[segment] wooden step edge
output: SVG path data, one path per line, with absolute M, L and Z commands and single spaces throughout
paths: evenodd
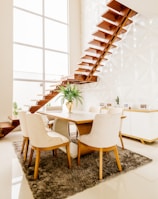
M 54 96 L 51 92 L 50 94 L 45 95 L 44 98 L 50 100 L 55 97 Z
M 124 16 L 125 15 L 128 13 L 129 9 L 129 8 L 122 4 L 114 0 L 110 1 L 107 5 L 107 7 L 108 7 L 115 12 L 119 14 Z
M 42 99 L 37 101 L 37 105 L 42 105 L 46 104 L 49 100 L 50 99 Z
M 40 109 L 42 107 L 39 105 L 33 105 L 35 106 L 31 106 L 29 109 L 30 112 L 33 113 Z
M 0 129 L 11 128 L 15 127 L 10 123 L 12 122 L 0 122 Z

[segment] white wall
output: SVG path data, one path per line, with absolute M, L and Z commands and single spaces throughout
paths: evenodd
M 109 103 L 110 102 L 114 103 L 117 96 L 121 97 L 120 98 L 121 104 L 128 103 L 134 107 L 138 107 L 142 103 L 148 104 L 152 108 L 158 108 L 158 17 L 150 18 L 141 15 L 137 15 L 137 16 L 133 18 L 134 22 L 132 26 L 128 29 L 128 33 L 124 35 L 122 41 L 118 43 L 119 48 L 116 49 L 105 65 L 97 83 L 84 85 L 83 84 L 82 89 L 85 101 L 84 108 L 85 109 L 91 105 L 97 104 L 97 105 L 101 102 Z M 88 31 L 88 35 L 91 29 L 93 34 L 93 31 L 92 23 L 89 19 L 93 19 L 94 13 L 96 12 L 96 8 L 102 6 L 102 1 L 98 1 L 98 6 L 95 0 L 90 4 L 95 4 L 88 10 L 89 18 L 84 18 L 82 31 L 83 37 L 87 38 L 87 29 Z M 82 0 L 82 6 L 88 9 L 89 0 Z M 100 16 L 104 12 L 100 11 Z M 85 42 L 84 38 L 82 41 Z M 90 16 L 91 11 L 91 18 Z M 88 49 L 88 42 L 87 47 Z M 105 9 L 106 12 L 106 6 Z
M 81 0 L 81 35 L 81 42 L 82 52 L 87 48 L 87 44 L 93 39 L 92 34 L 93 33 L 96 31 L 96 24 L 97 24 L 102 20 L 101 15 L 102 14 L 105 12 L 106 6 L 106 0 Z
M 6 121 L 8 120 L 8 116 L 12 114 L 12 105 L 13 83 L 13 30 L 13 4 L 12 0 L 1 0 L 0 3 L 0 122 L 2 121 Z M 70 36 L 70 67 L 71 65 L 70 73 L 72 74 L 77 65 L 78 62 L 81 54 L 80 39 L 81 34 L 80 29 L 80 0 L 70 0 L 70 16 L 69 20 L 70 26 L 69 32 Z M 39 93 L 35 93 L 35 97 L 37 94 Z
M 8 120 L 8 116 L 11 115 L 12 111 L 12 62 L 13 58 L 12 53 L 12 7 L 12 0 L 1 0 L 0 3 L 0 121 L 4 121 Z
M 79 61 L 81 53 L 81 26 L 80 22 L 81 12 L 80 0 L 69 0 L 70 6 L 70 12 L 69 21 L 70 27 L 69 32 L 70 44 L 69 48 L 70 58 L 70 74 L 74 74 L 74 71 L 77 67 L 77 63 L 78 65 Z

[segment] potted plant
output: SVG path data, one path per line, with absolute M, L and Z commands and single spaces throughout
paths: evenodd
M 115 100 L 117 105 L 121 104 L 120 103 L 120 100 L 118 96 L 117 97 Z
M 82 103 L 82 99 L 81 92 L 76 86 L 77 85 L 67 83 L 67 85 L 65 86 L 61 86 L 57 87 L 59 88 L 58 90 L 60 94 L 59 98 L 61 98 L 61 102 L 63 105 L 66 100 L 66 105 L 69 111 L 70 112 L 71 112 L 74 100 L 77 103 L 75 104 Z
M 18 115 L 19 110 L 21 110 L 18 106 L 17 102 L 13 102 L 13 115 L 16 116 Z

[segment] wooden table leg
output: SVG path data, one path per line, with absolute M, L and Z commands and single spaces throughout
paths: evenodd
M 92 126 L 92 123 L 86 123 L 82 124 L 76 124 L 78 131 L 79 135 L 89 134 L 91 130 Z M 81 144 L 80 151 L 81 155 L 86 154 L 92 152 L 92 150 L 88 149 L 86 146 L 82 145 Z
M 81 135 L 90 133 L 92 127 L 92 123 L 84 123 L 82 124 L 76 124 L 79 134 Z

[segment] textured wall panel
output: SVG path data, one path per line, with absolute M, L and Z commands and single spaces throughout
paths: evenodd
M 120 98 L 121 104 L 128 103 L 134 107 L 138 107 L 142 103 L 146 103 L 152 108 L 158 108 L 158 18 L 147 18 L 138 14 L 134 19 L 133 17 L 134 22 L 128 29 L 126 35 L 124 35 L 122 40 L 118 43 L 119 47 L 114 51 L 112 56 L 110 56 L 103 69 L 99 76 L 99 82 L 92 84 L 83 85 L 82 88 L 84 96 L 86 103 L 84 109 L 91 105 L 94 104 L 98 105 L 101 102 L 110 103 L 115 103 L 115 99 L 118 95 Z M 94 10 L 89 10 L 88 3 L 85 7 L 88 11 L 92 15 L 96 17 L 96 13 L 99 13 L 97 9 L 97 5 L 98 3 L 98 8 L 102 6 L 101 1 L 91 1 L 90 4 L 94 4 L 93 6 L 91 5 L 91 9 L 94 8 Z M 96 20 L 92 21 L 94 17 L 84 18 L 84 23 L 89 31 L 94 29 L 94 24 L 96 24 Z M 86 35 L 86 31 L 82 31 L 83 37 Z M 82 3 L 86 3 L 86 1 L 82 1 Z M 90 26 L 93 24 L 93 27 Z

